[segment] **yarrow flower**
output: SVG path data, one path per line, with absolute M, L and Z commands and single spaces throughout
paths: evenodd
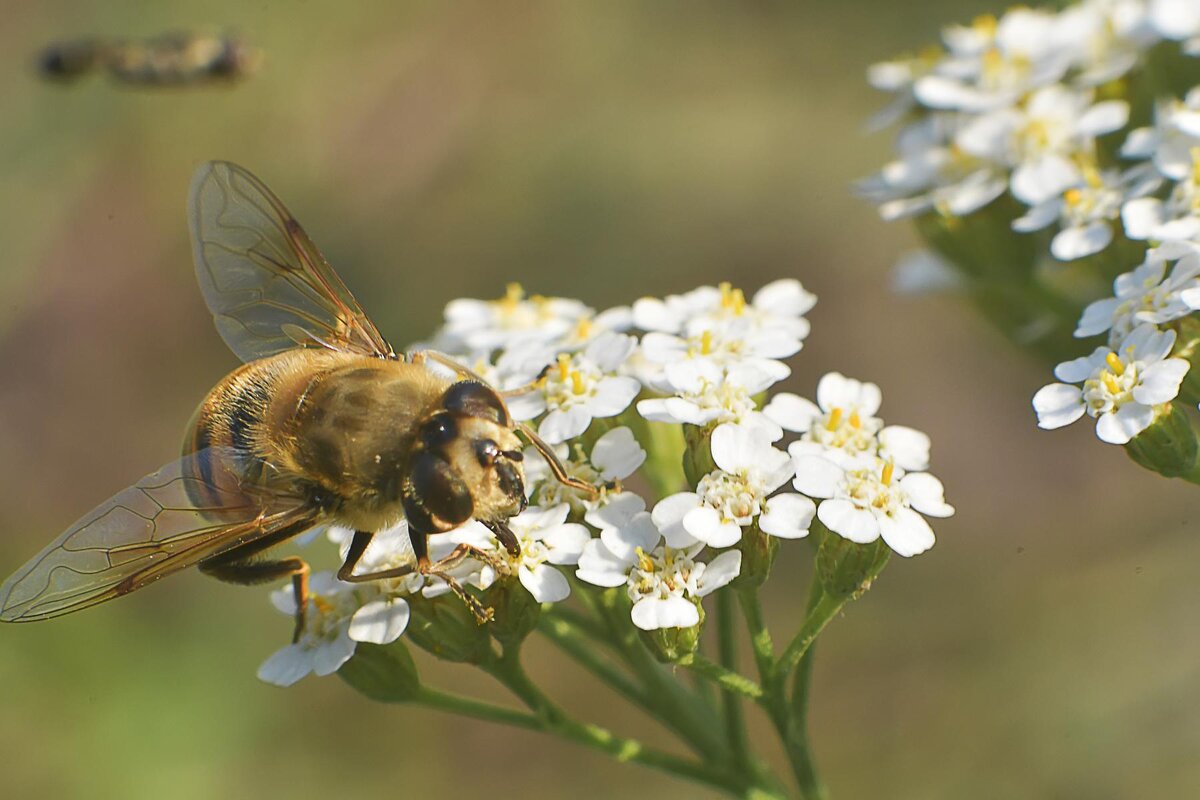
M 594 418 L 607 418 L 617 415 L 627 408 L 642 388 L 637 378 L 616 374 L 638 345 L 634 337 L 610 332 L 597 337 L 580 353 L 573 355 L 561 354 L 540 380 L 536 389 L 512 397 L 508 402 L 510 412 L 518 420 L 530 420 L 545 414 L 538 425 L 538 434 L 550 444 L 557 444 L 585 433 Z
M 1155 418 L 1155 407 L 1168 403 L 1176 397 L 1190 364 L 1185 359 L 1168 357 L 1176 338 L 1175 331 L 1160 331 L 1150 324 L 1142 324 L 1132 331 L 1115 350 L 1108 347 L 1097 347 L 1091 355 L 1059 364 L 1055 369 L 1055 376 L 1064 382 L 1046 385 L 1034 395 L 1033 404 L 1040 428 L 1053 429 L 1068 425 L 1086 414 L 1095 418 L 1097 436 L 1103 441 L 1114 444 L 1124 444 L 1150 426 Z
M 645 462 L 646 452 L 638 443 L 631 429 L 623 426 L 609 430 L 597 439 L 589 455 L 585 455 L 581 444 L 555 446 L 555 451 L 570 476 L 593 486 L 601 486 L 628 478 Z M 534 447 L 525 449 L 526 487 L 530 497 L 539 505 L 547 507 L 567 502 L 573 511 L 587 511 L 610 499 L 612 495 L 606 494 L 598 499 L 563 484 L 555 479 L 546 462 Z
M 797 490 L 821 501 L 817 508 L 817 517 L 831 531 L 853 542 L 867 544 L 881 538 L 896 554 L 907 557 L 923 553 L 933 546 L 935 539 L 932 529 L 922 516 L 949 517 L 954 513 L 953 507 L 945 503 L 941 481 L 926 472 L 907 473 L 892 461 L 870 456 L 851 457 L 832 449 L 822 454 L 803 452 L 796 456 L 794 485 Z
M 653 512 L 654 521 L 664 532 L 681 530 L 693 539 L 718 548 L 734 545 L 741 539 L 744 527 L 757 520 L 758 528 L 771 535 L 789 539 L 806 537 L 814 511 L 811 501 L 799 495 L 787 493 L 771 496 L 774 491 L 788 482 L 792 474 L 790 459 L 786 453 L 774 447 L 772 429 L 756 425 L 721 424 L 712 432 L 711 453 L 717 469 L 704 476 L 694 492 L 682 492 L 665 498 L 656 505 Z
M 593 539 L 585 545 L 576 574 L 580 580 L 602 587 L 625 587 L 633 606 L 631 613 L 632 623 L 642 630 L 692 627 L 700 623 L 698 604 L 701 598 L 731 582 L 740 573 L 741 553 L 735 550 L 722 553 L 707 563 L 698 558 L 705 545 L 701 542 L 679 549 L 665 544 L 662 535 L 648 512 L 638 512 L 619 527 L 604 528 L 599 539 Z
M 1163 324 L 1187 315 L 1200 307 L 1200 245 L 1176 242 L 1151 249 L 1142 264 L 1133 270 L 1117 277 L 1113 286 L 1114 296 L 1093 302 L 1086 307 L 1075 331 L 1076 337 L 1088 337 L 1109 331 L 1109 345 L 1117 345 L 1142 323 Z M 1167 267 L 1170 261 L 1176 261 L 1168 274 Z

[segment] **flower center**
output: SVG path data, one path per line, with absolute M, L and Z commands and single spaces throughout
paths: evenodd
M 845 490 L 848 497 L 857 507 L 879 511 L 890 516 L 909 505 L 907 496 L 894 481 L 896 465 L 890 460 L 872 468 L 846 471 Z
M 1133 399 L 1132 391 L 1138 385 L 1139 379 L 1137 362 L 1125 363 L 1116 353 L 1110 352 L 1105 358 L 1107 367 L 1083 383 L 1082 398 L 1091 417 L 1113 412 Z
M 763 493 L 757 479 L 753 476 L 742 474 L 732 474 L 719 470 L 703 477 L 697 487 L 697 493 L 703 503 L 717 510 L 721 515 L 723 522 L 733 522 L 743 526 L 747 524 L 762 511 Z
M 583 368 L 573 362 L 568 354 L 560 354 L 554 369 L 550 370 L 545 377 L 544 389 L 548 403 L 553 407 L 569 407 L 589 397 L 594 391 L 599 375 Z
M 671 597 L 682 597 L 687 592 L 696 593 L 695 583 L 700 571 L 688 552 L 661 545 L 649 554 L 639 547 L 635 550 L 637 560 L 627 580 L 627 589 L 630 599 L 635 602 L 648 597 L 667 599 Z
M 877 445 L 876 434 L 880 426 L 880 421 L 872 417 L 863 418 L 857 408 L 849 407 L 849 414 L 844 407 L 833 407 L 825 416 L 819 417 L 814 421 L 809 431 L 802 438 L 808 441 L 814 441 L 831 448 L 840 449 L 853 454 L 874 451 Z

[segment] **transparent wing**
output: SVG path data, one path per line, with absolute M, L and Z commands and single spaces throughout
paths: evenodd
M 189 214 L 195 264 L 201 289 L 223 339 L 242 360 L 250 361 L 298 346 L 320 346 L 372 356 L 393 357 L 393 351 L 309 237 L 279 199 L 256 177 L 233 163 L 214 161 L 199 167 L 193 179 L 189 200 Z
M 134 591 L 172 573 L 233 548 L 291 528 L 297 533 L 315 522 L 318 513 L 301 498 L 241 489 L 228 451 L 213 448 L 187 456 L 150 475 L 92 510 L 0 585 L 0 622 L 34 621 L 67 614 Z

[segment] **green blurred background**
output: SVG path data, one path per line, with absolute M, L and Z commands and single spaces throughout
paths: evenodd
M 848 187 L 888 157 L 888 136 L 863 136 L 861 123 L 883 101 L 863 81 L 867 64 L 932 40 L 941 24 L 1002 7 L 981 1 L 628 2 L 77 3 L 7 0 L 0 35 L 0 458 L 0 573 L 8 573 L 93 504 L 175 455 L 186 419 L 207 389 L 237 362 L 216 336 L 193 280 L 185 216 L 186 185 L 199 162 L 218 157 L 246 164 L 285 199 L 395 343 L 428 335 L 451 297 L 498 297 L 509 280 L 602 307 L 728 279 L 750 290 L 778 276 L 797 276 L 821 297 L 790 388 L 811 394 L 821 373 L 833 368 L 883 385 L 885 419 L 928 430 L 956 517 L 938 524 L 939 546 L 911 563 L 895 560 L 873 590 L 821 639 L 812 720 L 817 758 L 837 798 L 1110 798 L 1194 796 L 1200 784 L 1200 591 L 1195 489 L 1149 476 L 1081 424 L 1055 434 L 1037 431 L 1028 398 L 1050 375 L 999 340 L 955 298 L 898 298 L 889 292 L 889 265 L 914 242 L 905 225 L 885 225 Z M 694 797 L 705 792 L 542 737 L 363 700 L 333 677 L 279 690 L 256 681 L 255 667 L 287 639 L 290 623 L 268 607 L 263 590 L 231 588 L 191 572 L 126 600 L 46 624 L 0 630 L 0 797 L 152 798 L 389 796 Z M 64 87 L 38 82 L 29 63 L 43 42 L 81 34 L 143 35 L 200 24 L 235 28 L 267 51 L 262 73 L 232 88 L 136 92 L 97 78 Z M 666 743 L 668 737 L 537 642 L 532 671 L 570 707 L 627 733 Z M 806 547 L 785 547 L 766 599 L 777 639 L 797 626 L 807 576 Z M 502 701 L 487 677 L 419 658 L 429 681 Z M 768 758 L 781 761 L 759 719 Z

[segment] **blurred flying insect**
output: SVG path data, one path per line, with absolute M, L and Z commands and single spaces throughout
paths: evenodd
M 177 86 L 234 80 L 254 73 L 262 63 L 262 52 L 232 35 L 193 32 L 175 32 L 143 40 L 81 39 L 51 44 L 39 55 L 38 68 L 45 77 L 68 81 L 89 72 L 104 69 L 115 79 L 125 84 L 143 86 Z
M 395 353 L 288 210 L 264 184 L 244 169 L 226 162 L 211 162 L 198 169 L 190 191 L 189 212 L 195 265 L 201 289 L 221 336 L 245 364 L 221 380 L 200 404 L 186 434 L 182 458 L 149 475 L 84 516 L 0 586 L 0 621 L 26 622 L 64 615 L 131 592 L 189 566 L 227 582 L 250 584 L 291 577 L 297 606 L 295 637 L 304 630 L 309 566 L 298 557 L 262 558 L 266 550 L 319 524 L 339 525 L 356 531 L 337 577 L 350 583 L 397 577 L 415 572 L 444 579 L 482 623 L 491 614 L 447 573 L 470 556 L 504 569 L 498 555 L 461 543 L 446 557 L 431 563 L 426 538 L 476 519 L 492 531 L 511 557 L 521 554 L 518 540 L 505 522 L 526 507 L 520 434 L 545 457 L 558 481 L 593 494 L 600 490 L 569 476 L 552 449 L 525 425 L 513 421 L 500 392 L 445 356 L 427 350 L 406 358 Z M 395 568 L 364 574 L 352 573 L 375 533 L 395 525 L 406 518 L 415 560 Z M 431 369 L 431 361 L 457 377 Z

